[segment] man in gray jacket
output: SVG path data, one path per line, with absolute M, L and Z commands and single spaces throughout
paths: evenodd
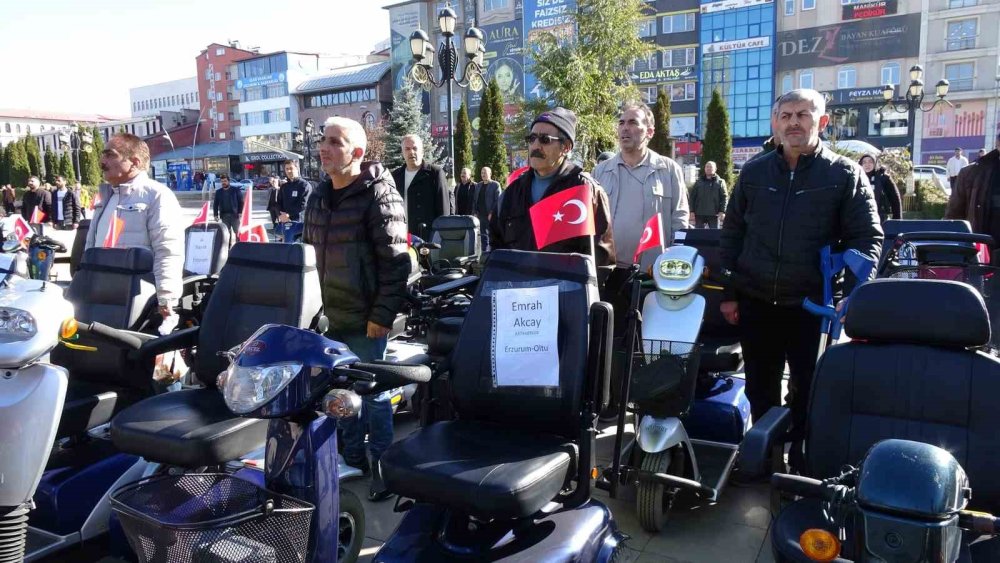
M 725 211 L 727 201 L 726 182 L 716 174 L 716 163 L 712 161 L 707 161 L 704 167 L 704 174 L 695 183 L 691 190 L 689 199 L 691 211 L 691 221 L 696 228 L 706 225 L 710 228 L 718 228 Z
M 112 137 L 100 157 L 100 164 L 106 183 L 99 186 L 100 202 L 95 208 L 92 225 L 87 234 L 86 248 L 101 247 L 107 242 L 115 248 L 141 247 L 151 249 L 154 259 L 154 276 L 160 314 L 165 318 L 171 315 L 182 294 L 185 228 L 179 203 L 173 192 L 164 185 L 151 179 L 147 174 L 150 158 L 149 149 L 145 142 L 132 134 L 122 133 Z M 120 229 L 116 240 L 109 236 L 116 210 Z
M 481 172 L 482 182 L 477 184 L 473 192 L 472 205 L 480 225 L 481 247 L 484 252 L 488 250 L 489 244 L 489 231 L 488 226 L 490 217 L 496 208 L 496 204 L 500 197 L 502 188 L 498 182 L 492 179 L 492 171 L 490 167 L 482 167 Z

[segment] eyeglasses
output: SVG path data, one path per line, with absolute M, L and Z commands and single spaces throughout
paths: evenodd
M 560 137 L 546 134 L 537 134 L 533 133 L 526 136 L 525 139 L 526 144 L 530 145 L 536 141 L 536 140 L 543 145 L 547 145 L 553 142 L 562 142 L 564 139 Z

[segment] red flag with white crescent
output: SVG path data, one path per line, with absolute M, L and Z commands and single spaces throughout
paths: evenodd
M 195 219 L 192 225 L 202 224 L 208 222 L 209 207 L 210 203 L 205 202 L 202 207 L 198 215 Z
M 655 213 L 646 223 L 644 228 L 633 258 L 633 263 L 639 263 L 639 258 L 641 253 L 652 248 L 657 248 L 662 252 L 664 245 L 662 232 L 661 217 L 659 213 Z
M 268 243 L 269 241 L 266 230 L 263 224 L 257 224 L 245 229 L 241 227 L 239 234 L 239 238 L 240 242 L 263 243 Z
M 595 234 L 596 230 L 593 205 L 591 197 L 591 188 L 586 185 L 579 185 L 558 192 L 537 202 L 529 210 L 537 248 L 540 250 L 549 245 L 570 238 Z
M 507 186 L 511 185 L 515 180 L 530 169 L 530 166 L 525 166 L 511 172 L 508 176 L 507 181 Z
M 251 228 L 252 209 L 252 189 L 245 194 L 239 229 L 242 232 Z M 266 242 L 266 238 L 263 242 Z
M 20 215 L 16 215 L 13 224 L 14 233 L 20 243 L 22 242 L 32 234 L 33 230 L 27 221 Z
M 118 216 L 118 210 L 115 208 L 110 222 L 109 229 L 103 242 L 103 248 L 115 248 L 123 230 L 124 226 L 124 220 Z

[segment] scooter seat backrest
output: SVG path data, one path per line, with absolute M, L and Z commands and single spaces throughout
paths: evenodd
M 432 242 L 440 244 L 440 249 L 431 250 L 430 256 L 433 264 L 440 260 L 451 260 L 462 257 L 479 256 L 481 252 L 480 229 L 478 217 L 459 215 L 437 217 L 432 224 Z
M 200 381 L 208 387 L 215 388 L 217 375 L 228 367 L 228 360 L 218 354 L 242 343 L 263 325 L 271 323 L 282 324 L 309 329 L 322 311 L 322 299 L 314 248 L 310 245 L 292 244 L 238 243 L 232 247 L 226 264 L 221 271 L 204 314 L 199 333 L 198 348 L 194 369 Z
M 224 224 L 211 222 L 206 224 L 190 225 L 185 231 L 185 253 L 184 276 L 203 275 L 217 276 L 227 261 L 231 244 L 229 228 Z
M 1000 451 L 1000 434 L 996 430 L 997 399 L 1000 395 L 1000 359 L 974 349 L 990 341 L 990 326 L 986 308 L 976 289 L 964 283 L 947 281 L 882 279 L 863 284 L 851 298 L 846 320 L 846 331 L 854 341 L 829 348 L 819 360 L 812 386 L 807 422 L 806 456 L 809 473 L 818 479 L 837 475 L 844 464 L 858 465 L 867 450 L 878 441 L 890 438 L 908 439 L 932 444 L 949 450 L 967 471 L 973 487 L 972 506 L 993 511 L 1000 510 L 1000 474 L 996 470 L 996 452 Z
M 882 250 L 880 258 L 880 264 L 884 261 L 897 236 L 904 233 L 931 232 L 973 233 L 969 221 L 961 220 L 953 220 L 895 219 L 885 221 L 882 225 L 884 236 Z
M 70 252 L 70 275 L 74 276 L 79 269 L 79 265 L 82 259 L 86 243 L 86 238 L 89 230 L 91 219 L 83 219 L 76 230 L 73 243 Z
M 594 262 L 584 255 L 497 250 L 491 253 L 461 329 L 452 357 L 452 379 L 453 401 L 460 418 L 499 423 L 513 432 L 557 434 L 570 439 L 578 438 L 587 371 L 590 306 L 597 301 L 597 286 Z M 495 296 L 499 289 L 558 287 L 558 314 L 556 355 L 558 375 L 554 385 L 542 386 L 535 377 L 544 371 L 545 358 L 539 356 L 519 374 L 500 368 L 500 362 L 494 359 L 512 353 L 504 350 L 495 330 L 495 318 L 504 313 L 493 310 L 499 301 Z M 533 345 L 537 339 L 528 338 L 519 342 L 507 341 L 511 347 L 520 348 Z M 532 385 L 511 385 L 512 375 L 525 378 L 519 382 Z M 549 327 L 538 327 L 542 333 Z
M 66 297 L 74 306 L 75 318 L 83 323 L 98 322 L 117 329 L 137 330 L 147 318 L 151 317 L 156 306 L 152 252 L 144 248 L 111 249 L 91 248 L 84 252 L 79 267 L 65 293 Z M 98 346 L 99 352 L 75 350 L 59 345 L 51 351 L 51 362 L 68 368 L 72 379 L 111 386 L 135 388 L 145 393 L 149 388 L 150 376 L 144 367 L 128 361 L 126 351 L 92 339 L 82 335 L 79 344 Z
M 703 296 L 706 301 L 705 313 L 701 333 L 705 337 L 719 339 L 731 339 L 736 340 L 739 336 L 738 327 L 730 324 L 726 321 L 721 312 L 720 305 L 724 296 L 722 288 L 709 279 L 703 277 L 700 286 L 696 289 L 696 293 Z M 678 232 L 675 236 L 675 243 L 696 248 L 700 256 L 704 259 L 706 267 L 710 273 L 720 273 L 722 269 L 720 246 L 721 234 L 721 229 L 685 229 Z

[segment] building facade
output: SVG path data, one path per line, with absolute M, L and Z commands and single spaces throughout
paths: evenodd
M 8 144 L 29 135 L 38 137 L 64 129 L 73 123 L 84 124 L 88 126 L 110 122 L 120 122 L 125 118 L 98 114 L 74 114 L 29 110 L 14 110 L 0 109 L 0 146 L 4 147 Z
M 956 148 L 963 148 L 971 160 L 975 159 L 978 149 L 983 148 L 990 152 L 994 147 L 998 118 L 998 99 L 1000 95 L 1000 62 L 997 55 L 1000 42 L 1000 0 L 924 0 L 928 8 L 922 13 L 925 30 L 924 82 L 928 90 L 924 105 L 928 106 L 933 99 L 934 86 L 940 78 L 948 79 L 950 88 L 947 98 L 953 105 L 939 104 L 930 112 L 917 112 L 917 129 L 920 133 L 915 142 L 915 162 L 944 165 Z
M 200 113 L 197 138 L 197 143 L 206 143 L 218 140 L 223 141 L 238 139 L 240 135 L 239 96 L 235 89 L 238 76 L 236 64 L 240 60 L 257 56 L 256 50 L 241 49 L 238 42 L 232 42 L 227 45 L 212 43 L 196 57 L 197 78 L 200 103 Z
M 188 109 L 199 110 L 200 106 L 197 77 L 191 77 L 182 79 L 131 88 L 129 92 L 131 105 L 131 117 L 149 117 L 158 115 L 162 111 L 177 111 Z

